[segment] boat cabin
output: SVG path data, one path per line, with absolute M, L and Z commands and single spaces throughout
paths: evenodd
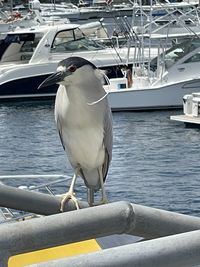
M 58 31 L 55 27 L 50 31 L 46 26 L 44 30 L 38 30 L 41 28 L 36 29 L 23 31 L 24 30 L 11 32 L 1 37 L 0 42 L 0 62 L 9 62 L 28 63 L 31 59 L 32 63 L 34 59 L 40 60 L 45 57 L 49 57 L 51 54 L 58 53 L 64 53 L 68 52 L 70 53 L 78 51 L 92 51 L 101 50 L 105 48 L 101 43 L 90 39 L 86 37 L 82 31 L 77 27 L 68 26 L 70 27 L 62 27 Z
M 42 33 L 14 33 L 10 34 L 7 34 L 5 38 L 6 39 L 0 40 L 0 61 L 3 62 L 11 62 L 16 61 L 20 62 L 20 61 L 24 63 L 24 61 L 28 62 L 28 60 L 30 60 L 32 56 L 34 51 L 42 37 Z
M 61 31 L 57 33 L 51 47 L 51 52 L 64 52 L 69 51 L 67 52 L 82 51 L 101 50 L 105 48 L 102 44 L 98 42 L 85 37 L 81 30 L 78 28 L 75 29 L 66 31 Z
M 200 39 L 198 38 L 191 38 L 193 39 L 188 39 L 185 41 L 181 43 L 176 44 L 160 55 L 152 60 L 151 61 L 150 66 L 151 70 L 155 71 L 158 67 L 159 58 L 163 59 L 165 65 L 165 69 L 168 70 L 175 64 L 178 62 L 181 64 L 185 64 L 197 62 L 200 62 Z

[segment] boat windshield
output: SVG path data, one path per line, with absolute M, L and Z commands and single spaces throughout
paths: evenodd
M 19 61 L 28 60 L 30 59 L 38 43 L 41 38 L 42 37 L 35 33 L 15 33 L 13 34 L 7 34 L 5 38 L 0 40 L 0 61 L 3 62 Z
M 83 51 L 100 50 L 105 49 L 105 46 L 99 42 L 93 40 L 88 38 L 84 35 L 80 29 L 77 28 L 75 29 L 61 31 L 57 34 L 54 40 L 51 48 L 51 52 L 66 52 Z
M 166 69 L 170 68 L 173 65 L 179 60 L 189 53 L 193 51 L 197 48 L 200 47 L 200 39 L 198 38 L 193 38 L 195 39 L 190 39 L 186 41 L 175 45 L 166 51 L 164 55 L 162 53 L 160 57 L 163 58 L 164 58 L 165 64 Z M 157 69 L 157 57 L 153 59 L 150 64 L 151 69 L 154 71 Z

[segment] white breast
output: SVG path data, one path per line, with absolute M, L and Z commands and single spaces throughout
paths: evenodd
M 78 163 L 84 168 L 90 170 L 97 168 L 103 164 L 105 154 L 104 150 L 103 141 L 104 133 L 102 119 L 102 115 L 100 115 L 101 110 L 99 110 L 98 106 L 89 106 L 83 94 L 79 93 L 77 87 L 75 93 L 73 96 L 73 104 L 71 104 L 66 91 L 65 87 L 61 85 L 58 90 L 56 101 L 55 112 L 56 120 L 59 116 L 59 120 L 62 126 L 61 133 L 64 145 L 67 150 L 71 164 L 75 167 Z

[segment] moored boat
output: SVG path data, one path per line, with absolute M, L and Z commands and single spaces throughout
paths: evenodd
M 137 110 L 160 109 L 182 108 L 182 99 L 184 95 L 199 91 L 200 83 L 199 73 L 200 55 L 200 38 L 192 38 L 182 43 L 174 45 L 173 47 L 162 53 L 160 52 L 158 56 L 151 61 L 149 65 L 140 65 L 140 67 L 136 66 L 133 70 L 132 74 L 126 75 L 125 79 L 110 79 L 110 85 L 105 86 L 108 92 L 108 99 L 113 110 Z M 128 86 L 128 80 L 130 81 Z
M 34 27 L 27 29 L 22 29 L 7 33 L 0 36 L 1 41 L 0 50 L 0 100 L 31 98 L 43 98 L 54 97 L 58 86 L 48 87 L 43 90 L 37 90 L 40 83 L 57 69 L 58 62 L 70 56 L 81 56 L 92 62 L 98 67 L 105 71 L 109 78 L 124 76 L 119 66 L 123 66 L 127 64 L 127 56 L 130 51 L 128 65 L 131 66 L 137 59 L 135 53 L 136 49 L 132 46 L 130 49 L 125 47 L 121 48 L 107 48 L 100 42 L 87 38 L 86 34 L 91 32 L 91 24 L 84 25 L 72 24 L 59 24 L 57 25 Z M 149 48 L 147 48 L 143 54 L 143 61 L 149 60 Z M 153 51 L 157 53 L 157 49 Z

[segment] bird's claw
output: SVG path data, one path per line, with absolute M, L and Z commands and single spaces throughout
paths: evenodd
M 65 203 L 70 199 L 74 202 L 75 205 L 77 210 L 80 209 L 78 201 L 76 197 L 75 198 L 75 193 L 67 192 L 63 197 L 61 201 L 60 207 L 60 211 L 63 212 L 64 210 Z
M 100 201 L 100 205 L 107 204 L 109 203 L 107 199 L 103 199 Z
M 109 203 L 107 199 L 108 198 L 103 198 L 102 200 L 97 203 L 94 203 L 94 206 L 97 206 L 107 204 Z

